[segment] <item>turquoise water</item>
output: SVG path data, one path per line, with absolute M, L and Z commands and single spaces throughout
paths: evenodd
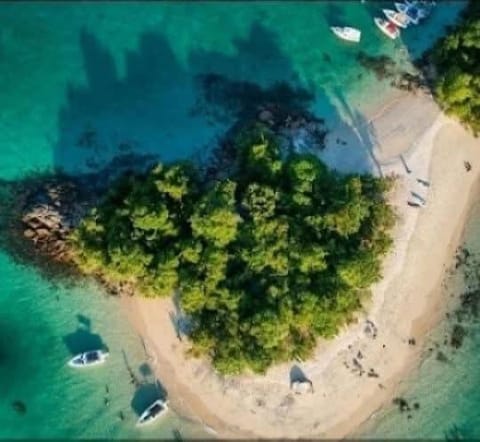
M 421 365 L 404 387 L 403 397 L 411 403 L 419 401 L 420 409 L 411 413 L 412 418 L 408 418 L 408 413 L 401 413 L 393 406 L 382 413 L 373 424 L 373 427 L 364 432 L 361 436 L 379 438 L 406 438 L 455 439 L 480 439 L 480 379 L 478 374 L 480 365 L 480 320 L 472 318 L 463 323 L 468 333 L 461 348 L 457 350 L 452 349 L 450 345 L 445 345 L 445 339 L 449 340 L 454 322 L 451 315 L 438 328 L 432 332 L 425 347 L 425 356 Z M 480 202 L 473 207 L 465 232 L 465 246 L 471 253 L 472 266 L 478 274 L 478 266 L 480 262 Z M 467 284 L 472 290 L 480 287 L 478 276 L 465 280 L 465 268 L 462 266 L 445 280 L 450 314 L 458 307 L 458 295 L 464 291 Z M 448 361 L 440 361 L 436 358 L 439 350 L 447 357 Z M 433 348 L 433 352 L 429 352 L 429 348 Z
M 355 59 L 359 49 L 373 55 L 386 53 L 408 67 L 408 60 L 430 44 L 462 7 L 460 2 L 439 6 L 426 26 L 405 32 L 403 41 L 393 42 L 383 37 L 371 22 L 381 7 L 380 3 L 312 2 L 127 3 L 30 3 L 0 2 L 0 180 L 20 180 L 28 174 L 61 169 L 73 173 L 99 170 L 113 159 L 122 157 L 132 161 L 145 154 L 163 159 L 204 157 L 209 147 L 248 104 L 272 95 L 272 84 L 284 82 L 314 94 L 308 105 L 331 125 L 354 116 L 361 118 L 363 109 L 381 99 L 389 88 L 360 67 Z M 171 437 L 175 428 L 185 435 L 204 435 L 202 428 L 172 414 L 168 419 L 144 433 L 134 430 L 135 415 L 156 388 L 141 341 L 127 322 L 115 300 L 104 296 L 93 284 L 85 282 L 73 287 L 47 280 L 31 266 L 16 264 L 6 250 L 0 253 L 0 399 L 0 437 Z M 104 343 L 112 352 L 107 367 L 74 373 L 64 365 L 70 355 L 92 344 Z M 357 46 L 338 41 L 330 32 L 328 26 L 351 24 L 362 29 L 362 44 Z M 19 414 L 11 405 L 15 400 L 26 403 L 26 414 Z M 142 384 L 140 391 L 130 381 L 130 369 Z
M 13 263 L 3 252 L 0 256 L 3 285 L 0 301 L 0 395 L 2 404 L 0 410 L 0 438 L 94 437 L 171 437 L 173 430 L 180 428 L 183 434 L 190 435 L 193 426 L 173 415 L 159 428 L 138 432 L 134 425 L 138 411 L 146 406 L 155 396 L 155 378 L 151 373 L 142 343 L 129 326 L 125 317 L 113 298 L 105 296 L 92 284 L 73 287 L 53 285 L 31 269 Z M 106 366 L 73 372 L 66 364 L 71 355 L 89 349 L 107 346 L 111 354 Z M 26 406 L 26 413 L 22 415 L 16 412 L 10 404 L 15 401 L 22 401 Z M 130 370 L 142 385 L 138 389 L 130 381 Z M 120 412 L 125 417 L 120 420 Z

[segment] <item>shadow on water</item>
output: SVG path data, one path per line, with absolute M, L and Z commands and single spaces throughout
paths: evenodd
M 342 132 L 353 134 L 355 124 L 363 125 L 362 116 L 349 108 L 343 95 L 338 99 L 332 91 L 318 90 L 307 80 L 302 80 L 292 63 L 288 54 L 281 49 L 276 35 L 256 21 L 251 27 L 246 37 L 232 42 L 234 50 L 229 54 L 194 48 L 181 63 L 165 36 L 156 32 L 146 32 L 140 35 L 137 47 L 125 53 L 125 75 L 120 75 L 111 52 L 98 40 L 93 32 L 83 29 L 79 37 L 85 72 L 86 83 L 82 84 L 72 81 L 66 89 L 65 101 L 58 115 L 58 134 L 53 146 L 54 169 L 87 180 L 91 187 L 105 191 L 109 181 L 123 171 L 142 168 L 156 160 L 168 161 L 185 158 L 200 160 L 208 158 L 208 152 L 217 146 L 220 138 L 237 123 L 254 116 L 261 105 L 277 105 L 292 111 L 314 109 L 320 118 L 327 117 L 327 122 L 342 122 Z M 370 150 L 372 134 L 366 131 L 351 137 L 354 141 L 355 165 L 350 170 L 374 170 Z M 0 187 L 20 190 L 36 179 L 28 178 L 14 182 L 0 181 Z M 11 251 L 15 258 L 15 248 L 20 249 L 19 241 L 11 243 L 1 241 L 0 246 Z M 325 156 L 339 157 L 344 153 L 334 146 Z M 347 121 L 342 114 L 346 108 L 355 117 Z M 48 179 L 50 175 L 43 173 L 42 179 Z M 22 231 L 19 236 L 25 242 Z
M 130 364 L 124 350 L 122 354 L 125 366 L 130 378 L 130 383 L 134 385 L 135 391 L 130 404 L 134 412 L 139 416 L 141 415 L 144 410 L 156 400 L 159 399 L 166 400 L 168 396 L 167 391 L 157 378 L 156 380 L 154 372 L 148 363 L 144 363 L 139 366 L 137 374 Z
M 240 115 L 244 116 L 246 111 L 254 109 L 259 103 L 281 98 L 292 101 L 313 97 L 309 92 L 298 87 L 299 81 L 287 55 L 278 48 L 275 35 L 256 22 L 247 37 L 233 41 L 235 52 L 231 55 L 213 51 L 195 50 L 188 55 L 186 67 L 178 60 L 166 38 L 159 33 L 147 32 L 140 36 L 137 49 L 125 54 L 125 75 L 120 77 L 112 55 L 88 30 L 81 31 L 80 42 L 87 81 L 86 85 L 71 84 L 67 87 L 65 103 L 58 115 L 58 134 L 54 154 L 56 168 L 71 173 L 98 170 L 118 155 L 129 153 L 154 155 L 165 161 L 192 156 L 192 151 L 201 149 L 215 141 L 217 136 Z M 220 113 L 216 107 L 221 103 L 224 111 Z M 297 87 L 290 87 L 290 83 L 295 83 Z
M 125 75 L 119 75 L 112 53 L 96 38 L 94 33 L 84 29 L 79 36 L 85 71 L 86 84 L 79 84 L 73 81 L 66 89 L 65 102 L 58 115 L 58 133 L 53 148 L 55 170 L 87 179 L 89 183 L 105 191 L 108 183 L 122 167 L 133 169 L 155 159 L 166 161 L 194 156 L 196 152 L 206 151 L 205 146 L 216 147 L 221 136 L 240 119 L 252 117 L 261 105 L 279 105 L 289 109 L 321 109 L 318 118 L 328 116 L 328 121 L 344 121 L 342 112 L 349 108 L 342 94 L 343 105 L 334 102 L 331 92 L 316 89 L 297 73 L 288 54 L 281 49 L 277 36 L 259 23 L 253 23 L 247 37 L 233 41 L 233 51 L 228 54 L 194 48 L 181 63 L 165 36 L 155 32 L 146 32 L 140 35 L 137 48 L 125 53 Z M 90 324 L 79 317 L 77 330 L 65 337 L 64 342 L 72 354 L 105 346 L 100 336 L 92 332 Z M 356 166 L 361 162 L 365 170 L 372 169 L 369 151 L 372 142 L 370 133 L 365 132 L 356 138 L 358 144 Z M 1 181 L 0 188 L 9 188 L 22 191 L 30 178 L 13 182 Z M 350 110 L 354 124 L 363 123 L 362 116 Z M 345 121 L 344 131 L 353 132 L 351 124 Z M 0 245 L 8 251 L 10 243 L 2 241 Z M 333 156 L 340 157 L 335 146 L 331 149 Z M 23 231 L 19 222 L 19 236 L 23 238 Z M 174 316 L 171 322 L 177 322 L 178 317 Z
M 345 129 L 347 131 L 351 131 L 355 136 L 359 148 L 363 150 L 363 155 L 367 157 L 369 165 L 369 169 L 377 173 L 377 175 L 382 176 L 382 172 L 381 167 L 375 155 L 374 151 L 377 141 L 377 137 L 373 127 L 364 115 L 356 109 L 352 108 L 348 102 L 343 91 L 339 88 L 334 88 L 334 95 L 338 103 L 338 106 L 342 115 L 344 115 L 348 122 Z
M 99 334 L 92 332 L 91 320 L 87 317 L 77 313 L 77 329 L 73 332 L 65 336 L 63 340 L 67 348 L 72 355 L 92 350 L 99 349 L 109 350 Z
M 322 101 L 321 108 L 332 119 L 338 117 L 335 106 L 327 96 L 302 80 L 294 68 L 288 54 L 281 50 L 276 35 L 258 23 L 253 23 L 247 37 L 233 40 L 234 51 L 228 54 L 194 48 L 181 63 L 164 35 L 148 31 L 140 36 L 137 48 L 125 53 L 125 74 L 120 77 L 113 56 L 90 31 L 82 30 L 80 40 L 87 82 L 83 85 L 72 83 L 67 87 L 65 103 L 58 115 L 58 135 L 54 151 L 56 168 L 71 173 L 98 171 L 116 157 L 127 154 L 150 155 L 164 161 L 186 158 L 196 158 L 199 152 L 205 155 L 228 128 L 238 121 L 254 116 L 259 106 L 273 103 L 293 110 L 310 108 L 315 102 Z
M 143 413 L 148 406 L 152 404 L 155 400 L 160 399 L 166 400 L 166 392 L 161 385 L 159 381 L 155 381 L 148 383 L 142 383 L 136 390 L 130 404 L 134 412 L 139 416 Z
M 346 25 L 345 21 L 345 17 L 344 8 L 337 4 L 333 3 L 328 3 L 326 6 L 326 21 L 332 26 L 342 26 Z

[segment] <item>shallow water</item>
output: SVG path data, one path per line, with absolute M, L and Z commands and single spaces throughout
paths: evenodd
M 469 289 L 480 287 L 478 277 L 465 280 L 465 266 L 461 266 L 455 271 L 453 263 L 450 274 L 445 280 L 445 292 L 448 305 L 447 312 L 450 318 L 446 317 L 437 329 L 433 331 L 425 346 L 425 357 L 421 365 L 404 387 L 402 396 L 411 404 L 417 402 L 421 405 L 418 411 L 400 413 L 397 407 L 393 406 L 381 413 L 369 429 L 362 433 L 362 437 L 385 438 L 403 438 L 446 439 L 455 440 L 480 438 L 480 379 L 478 374 L 480 365 L 480 319 L 470 319 L 461 323 L 468 332 L 461 349 L 453 349 L 450 342 L 452 328 L 457 322 L 453 313 L 458 307 L 459 295 Z M 465 231 L 465 240 L 464 245 L 471 253 L 469 268 L 478 272 L 480 253 L 480 201 L 472 209 Z M 440 351 L 449 360 L 441 361 L 437 358 Z
M 363 118 L 363 109 L 382 99 L 389 86 L 379 82 L 355 61 L 359 50 L 372 54 L 387 53 L 408 68 L 408 58 L 428 46 L 462 7 L 460 2 L 439 6 L 426 25 L 404 33 L 402 42 L 390 42 L 373 26 L 372 17 L 382 8 L 380 3 L 341 2 L 309 3 L 267 2 L 169 3 L 28 3 L 0 2 L 0 180 L 20 180 L 28 174 L 61 169 L 74 173 L 97 170 L 119 156 L 135 162 L 141 155 L 151 155 L 165 160 L 205 156 L 209 146 L 234 120 L 237 114 L 260 96 L 265 100 L 272 94 L 272 84 L 283 81 L 314 94 L 307 104 L 330 125 Z M 146 431 L 136 431 L 134 424 L 138 410 L 145 406 L 155 391 L 142 342 L 127 322 L 115 300 L 102 295 L 99 289 L 86 281 L 72 287 L 49 281 L 31 266 L 16 264 L 5 250 L 0 253 L 0 393 L 0 437 L 172 437 L 172 429 L 180 429 L 182 435 L 203 435 L 203 429 L 171 414 L 163 422 Z M 74 373 L 65 364 L 71 354 L 103 342 L 112 354 L 106 366 Z M 357 47 L 335 39 L 327 26 L 349 24 L 362 28 L 362 42 Z M 26 403 L 26 414 L 19 414 L 12 406 L 13 400 Z M 140 392 L 130 381 L 129 367 L 142 385 Z

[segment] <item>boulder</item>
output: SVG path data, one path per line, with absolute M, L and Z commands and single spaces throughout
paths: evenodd
M 35 230 L 31 229 L 32 228 L 27 228 L 24 232 L 24 237 L 28 239 L 31 239 L 36 235 Z
M 40 228 L 35 231 L 35 236 L 39 239 L 44 239 L 50 236 L 50 231 L 44 228 Z

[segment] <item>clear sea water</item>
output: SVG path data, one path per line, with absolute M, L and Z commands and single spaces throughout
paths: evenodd
M 388 54 L 408 68 L 409 58 L 421 54 L 454 19 L 464 4 L 455 1 L 440 5 L 426 24 L 404 33 L 402 41 L 390 42 L 373 26 L 372 17 L 391 2 L 193 2 L 98 2 L 0 2 L 0 180 L 18 181 L 30 173 L 59 170 L 75 173 L 98 170 L 116 157 L 148 155 L 167 160 L 201 156 L 233 121 L 231 94 L 254 89 L 252 99 L 269 91 L 274 83 L 285 82 L 314 93 L 310 108 L 330 125 L 363 117 L 362 110 L 380 100 L 389 86 L 378 81 L 355 61 L 360 49 L 372 55 Z M 5 249 L 0 254 L 0 438 L 52 437 L 172 437 L 176 428 L 185 436 L 206 435 L 202 426 L 172 415 L 146 432 L 134 429 L 135 417 L 155 391 L 155 380 L 148 367 L 149 356 L 114 299 L 107 297 L 91 282 L 80 282 L 74 287 L 45 279 L 33 266 L 16 263 Z M 422 426 L 422 435 L 435 436 L 453 420 L 462 424 L 460 417 L 480 425 L 480 417 L 471 415 L 472 404 L 480 404 L 480 384 L 476 377 L 480 342 L 472 339 L 459 356 L 454 371 L 466 393 L 452 403 L 450 391 L 435 396 L 436 408 L 421 409 L 431 426 Z M 65 364 L 71 354 L 100 343 L 107 345 L 112 356 L 104 368 L 73 373 Z M 357 47 L 338 40 L 330 33 L 328 26 L 349 24 L 362 29 L 362 42 Z M 415 435 L 416 428 L 386 416 L 376 435 Z M 11 405 L 16 400 L 26 404 L 26 412 L 21 414 Z M 429 383 L 430 373 L 415 380 L 415 387 Z M 130 383 L 131 373 L 142 383 L 141 389 Z M 200 81 L 207 76 L 214 82 Z
M 401 413 L 394 405 L 382 411 L 375 419 L 371 428 L 366 429 L 360 436 L 370 438 L 407 438 L 457 440 L 480 440 L 480 320 L 473 318 L 461 322 L 467 333 L 463 346 L 458 349 L 453 349 L 450 344 L 452 329 L 457 322 L 453 313 L 459 306 L 459 294 L 480 288 L 478 273 L 480 262 L 480 202 L 476 202 L 472 209 L 469 220 L 465 228 L 463 246 L 470 250 L 469 277 L 465 277 L 465 265 L 455 269 L 454 259 L 444 282 L 444 288 L 449 318 L 445 317 L 443 322 L 431 332 L 424 349 L 424 357 L 420 366 L 402 387 L 402 395 L 411 405 L 417 401 L 420 405 L 420 410 Z M 446 356 L 447 361 L 439 361 L 438 356 L 439 352 Z

